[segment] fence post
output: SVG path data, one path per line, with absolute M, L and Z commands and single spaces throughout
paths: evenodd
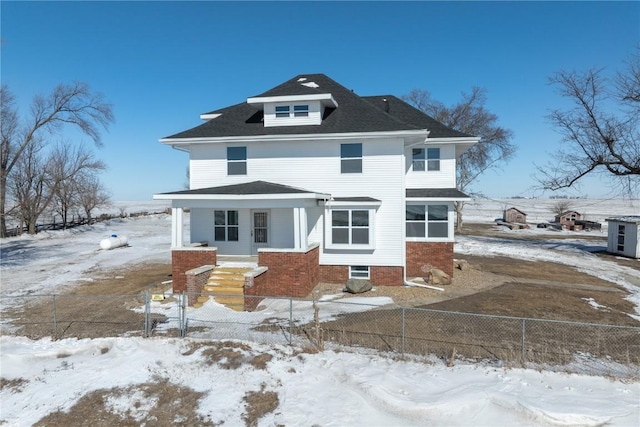
M 54 335 L 54 339 L 57 339 L 57 327 L 56 308 L 56 294 L 52 294 L 53 316 Z
M 402 307 L 402 345 L 401 352 L 403 356 L 405 352 L 405 314 L 406 308 L 404 307 Z
M 289 298 L 290 303 L 289 306 L 289 345 L 292 345 L 293 325 L 293 299 Z
M 149 290 L 146 290 L 144 294 L 145 296 L 145 303 L 144 322 L 144 326 L 143 337 L 148 338 L 150 335 L 150 299 Z
M 521 342 L 522 348 L 522 364 L 526 363 L 526 353 L 525 342 L 526 332 L 525 334 L 526 326 L 526 319 L 522 319 L 522 344 Z
M 179 306 L 180 337 L 183 338 L 186 336 L 186 306 L 185 302 L 188 297 L 185 290 L 181 295 Z

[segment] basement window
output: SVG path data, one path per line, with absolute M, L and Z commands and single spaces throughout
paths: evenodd
M 352 279 L 370 279 L 370 277 L 369 266 L 350 266 L 349 274 L 349 278 Z

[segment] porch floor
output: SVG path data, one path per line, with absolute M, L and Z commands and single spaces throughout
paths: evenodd
M 258 266 L 258 256 L 238 255 L 223 255 L 217 254 L 217 265 L 224 267 L 254 268 Z

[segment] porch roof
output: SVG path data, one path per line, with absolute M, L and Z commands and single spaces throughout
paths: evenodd
M 471 197 L 464 193 L 454 188 L 424 188 L 420 189 L 406 189 L 406 197 L 407 201 L 416 200 L 443 201 L 466 201 L 471 200 Z
M 332 197 L 328 194 L 320 193 L 285 185 L 263 181 L 255 181 L 251 182 L 222 186 L 155 194 L 152 198 L 163 200 L 211 200 L 256 199 L 254 198 L 279 200 L 286 199 L 324 199 Z

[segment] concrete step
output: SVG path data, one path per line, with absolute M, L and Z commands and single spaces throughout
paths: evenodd
M 197 301 L 197 302 L 202 303 L 206 302 L 208 301 L 210 297 L 208 296 L 200 295 L 202 296 L 198 296 Z
M 244 295 L 244 287 L 238 287 L 220 286 L 216 285 L 214 286 L 210 285 L 206 285 L 203 289 L 203 293 L 207 293 L 215 295 L 223 295 L 227 294 L 236 295 Z
M 213 270 L 212 274 L 238 274 L 242 275 L 247 272 L 252 270 L 250 268 L 246 268 L 226 267 L 215 267 L 214 272 Z
M 244 278 L 244 276 L 241 280 L 228 278 L 226 279 L 218 279 L 210 278 L 207 283 L 207 285 L 212 286 L 219 286 L 236 287 L 243 288 L 245 283 Z
M 227 305 L 227 304 L 236 305 L 244 305 L 244 298 L 240 296 L 239 297 L 233 296 L 214 296 L 215 301 L 220 304 Z

